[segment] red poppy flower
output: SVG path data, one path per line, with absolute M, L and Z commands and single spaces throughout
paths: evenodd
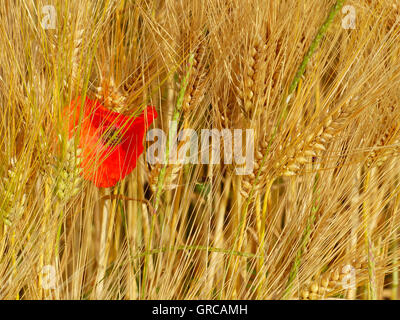
M 144 150 L 143 143 L 144 134 L 155 118 L 157 118 L 157 113 L 154 107 L 149 106 L 137 117 L 128 117 L 116 112 L 107 109 L 96 100 L 86 98 L 83 104 L 82 121 L 80 127 L 78 126 L 80 115 L 81 97 L 77 97 L 66 110 L 68 110 L 69 128 L 69 137 L 79 131 L 80 135 L 79 144 L 82 151 L 82 175 L 87 180 L 93 181 L 97 187 L 112 187 L 120 180 L 130 173 L 136 166 L 136 162 L 138 158 Z

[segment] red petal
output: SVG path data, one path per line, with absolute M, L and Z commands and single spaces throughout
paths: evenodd
M 153 121 L 157 117 L 157 113 L 154 107 L 148 106 L 137 118 L 131 118 L 105 108 L 98 102 L 86 98 L 84 106 L 84 118 L 81 125 L 80 145 L 83 151 L 83 159 L 82 163 L 83 171 L 83 177 L 88 180 L 93 181 L 97 187 L 109 187 L 113 186 L 131 172 L 136 166 L 137 159 L 142 153 L 144 149 L 143 144 L 144 134 Z M 110 126 L 114 126 L 120 128 L 121 142 L 115 146 L 108 146 L 104 144 L 101 138 L 103 132 Z M 75 133 L 77 123 L 76 119 L 79 119 L 80 97 L 71 104 L 69 119 L 70 119 L 70 134 Z

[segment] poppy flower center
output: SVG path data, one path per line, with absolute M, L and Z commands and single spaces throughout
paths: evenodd
M 105 128 L 101 135 L 101 139 L 103 143 L 104 144 L 112 147 L 117 145 L 121 143 L 122 141 L 122 133 L 120 129 L 114 126 L 110 126 L 110 127 Z

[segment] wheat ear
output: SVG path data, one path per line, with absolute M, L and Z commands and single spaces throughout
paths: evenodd
M 344 284 L 347 285 L 349 281 L 353 281 L 357 280 L 349 277 L 356 277 L 367 268 L 367 262 L 358 262 L 355 260 L 350 264 L 348 264 L 323 273 L 322 275 L 318 277 L 309 284 L 305 286 L 300 290 L 300 294 L 299 298 L 303 300 L 318 300 L 327 298 L 340 292 L 340 290 L 344 290 Z

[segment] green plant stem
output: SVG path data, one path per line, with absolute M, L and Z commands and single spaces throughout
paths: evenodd
M 345 0 L 338 0 L 333 6 L 330 11 L 327 18 L 323 24 L 320 28 L 317 34 L 304 57 L 302 62 L 289 88 L 288 93 L 289 96 L 294 92 L 311 58 L 318 47 L 322 39 L 329 27 L 332 23 L 334 18 L 338 12 L 343 7 Z
M 233 251 L 226 249 L 207 246 L 196 245 L 190 246 L 191 245 L 186 246 L 182 245 L 183 246 L 175 246 L 153 249 L 148 251 L 142 252 L 133 257 L 133 259 L 138 259 L 148 255 L 152 255 L 156 254 L 163 253 L 170 251 L 183 251 L 187 250 L 198 251 L 205 251 L 215 253 L 234 254 L 232 255 L 250 258 L 254 258 L 259 257 L 255 254 L 247 252 Z
M 189 55 L 189 67 L 187 72 L 185 76 L 182 81 L 180 91 L 177 100 L 176 106 L 173 113 L 171 125 L 171 128 L 169 128 L 169 134 L 167 138 L 166 149 L 164 160 L 164 164 L 160 171 L 157 182 L 155 201 L 154 207 L 156 212 L 157 212 L 159 206 L 160 198 L 162 193 L 164 180 L 165 178 L 167 165 L 168 165 L 170 150 L 170 145 L 171 141 L 176 138 L 177 126 L 177 121 L 179 120 L 181 113 L 184 98 L 193 64 L 194 58 L 194 54 Z
M 189 55 L 189 65 L 188 70 L 181 84 L 181 88 L 178 96 L 176 106 L 173 113 L 172 120 L 172 124 L 170 129 L 169 127 L 169 132 L 166 145 L 166 150 L 164 160 L 164 164 L 160 171 L 157 182 L 154 209 L 155 213 L 157 213 L 159 206 L 164 182 L 169 158 L 170 150 L 170 144 L 171 140 L 176 138 L 177 126 L 177 121 L 179 120 L 182 108 L 185 93 L 188 85 L 189 79 L 193 64 L 194 58 L 194 54 Z M 143 298 L 146 285 L 147 272 L 148 268 L 148 255 L 145 255 L 145 261 L 143 271 L 142 294 Z M 156 214 L 153 214 L 151 220 L 150 234 L 148 241 L 148 247 L 151 251 L 153 233 L 154 233 L 156 218 Z
M 289 97 L 294 91 L 296 89 L 301 77 L 304 73 L 306 67 L 311 57 L 319 45 L 323 36 L 326 32 L 333 20 L 333 19 L 337 13 L 342 7 L 344 3 L 344 0 L 338 0 L 333 7 L 332 7 L 328 16 L 324 23 L 319 30 L 304 58 L 290 86 L 288 92 Z M 286 97 L 283 101 L 283 108 L 281 113 L 275 126 L 269 142 L 267 146 L 265 154 L 262 158 L 260 168 L 257 173 L 254 184 L 251 189 L 247 200 L 244 209 L 246 211 L 248 207 L 255 189 L 255 185 L 257 185 L 261 172 L 273 142 L 274 141 L 282 122 L 287 116 L 287 110 L 288 102 Z
M 256 174 L 255 181 L 250 191 L 247 199 L 243 206 L 240 222 L 237 234 L 235 238 L 236 250 L 240 251 L 242 241 L 244 234 L 245 226 L 245 222 L 247 218 L 248 210 L 249 206 L 255 190 L 255 187 L 258 183 L 261 173 L 263 167 L 269 153 L 271 146 L 275 139 L 282 122 L 287 116 L 288 99 L 297 87 L 300 80 L 305 71 L 307 65 L 310 59 L 318 47 L 322 39 L 339 10 L 343 7 L 345 0 L 338 0 L 331 9 L 324 23 L 320 28 L 318 32 L 298 69 L 294 78 L 289 86 L 288 93 L 282 101 L 282 110 L 273 131 L 267 146 L 266 151 L 261 161 L 260 167 Z
M 317 188 L 317 184 L 319 179 L 318 173 L 315 177 L 313 192 L 314 196 L 314 203 L 312 208 L 310 217 L 308 219 L 306 227 L 303 234 L 300 247 L 297 252 L 296 257 L 290 272 L 288 281 L 283 295 L 283 299 L 289 299 L 293 285 L 293 283 L 297 276 L 303 254 L 309 242 L 311 233 L 313 229 L 314 225 L 320 202 L 320 198 L 318 194 Z M 317 195 L 315 199 L 315 194 Z

